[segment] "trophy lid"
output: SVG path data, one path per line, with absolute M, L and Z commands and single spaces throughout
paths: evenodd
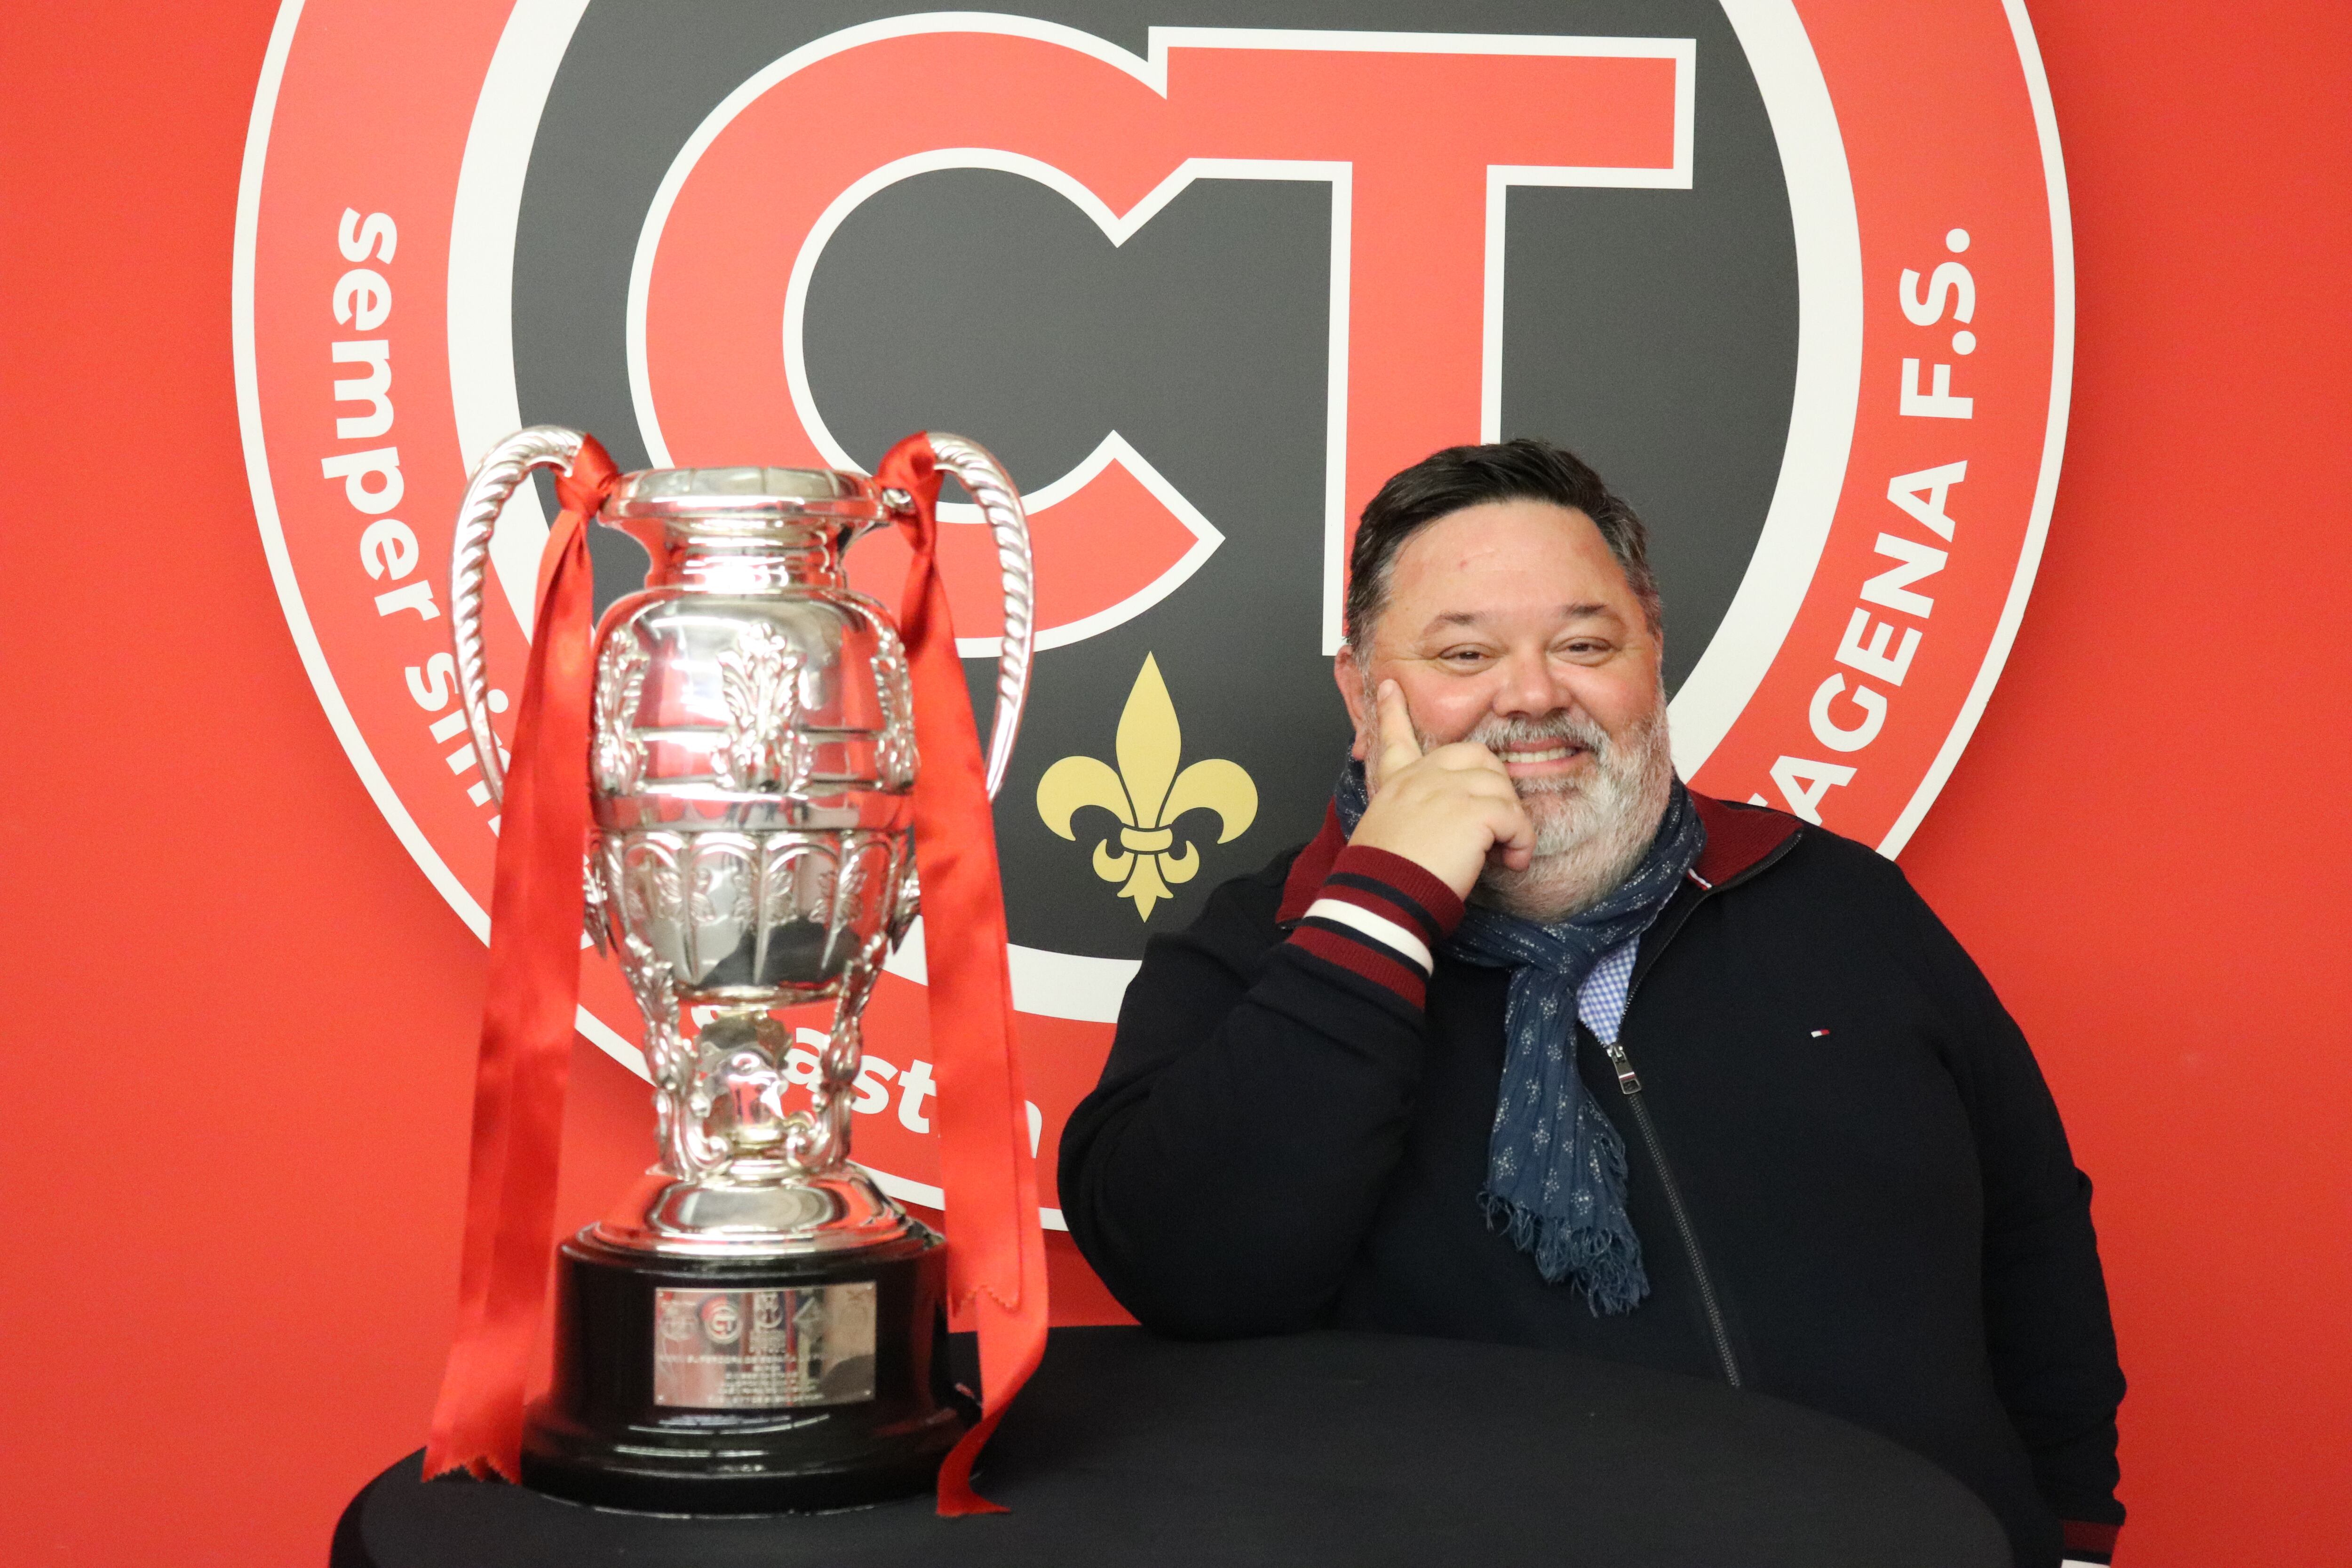
M 816 518 L 878 522 L 886 514 L 872 480 L 858 475 L 829 469 L 753 467 L 725 468 L 647 469 L 625 475 L 604 504 L 603 515 L 607 521 L 709 518 L 749 522 Z

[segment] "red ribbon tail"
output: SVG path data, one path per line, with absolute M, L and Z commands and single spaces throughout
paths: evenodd
M 424 1469 L 426 1478 L 455 1472 L 519 1480 L 524 1400 L 548 1275 L 563 1107 L 576 1012 L 588 811 L 587 776 L 593 582 L 584 529 L 617 474 L 601 447 L 591 438 L 557 489 L 564 504 L 542 553 L 540 601 L 502 805 L 493 890 L 488 988 L 478 1056 L 457 1331 L 432 1421 Z
M 893 447 L 877 471 L 880 485 L 905 489 L 915 498 L 914 515 L 901 523 L 915 552 L 901 607 L 921 769 L 915 788 L 915 838 L 923 894 L 932 1048 L 938 1058 L 940 1155 L 948 1230 L 950 1300 L 976 1320 L 981 1349 L 983 1415 L 941 1464 L 937 1509 L 942 1516 L 1005 1511 L 973 1490 L 970 1476 L 978 1456 L 1044 1352 L 1048 1321 L 1047 1285 L 1034 1158 L 1030 1148 L 1007 963 L 1007 929 L 983 761 L 935 553 L 936 502 L 941 478 L 927 438 L 915 435 Z

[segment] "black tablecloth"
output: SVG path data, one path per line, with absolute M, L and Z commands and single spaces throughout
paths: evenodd
M 1012 1514 L 950 1521 L 936 1518 L 929 1498 L 832 1514 L 693 1519 L 621 1514 L 565 1503 L 515 1487 L 454 1480 L 420 1484 L 417 1455 L 397 1464 L 355 1498 L 335 1535 L 331 1568 L 923 1568 L 1118 1564 L 1122 1568 L 1302 1568 L 1303 1564 L 1574 1565 L 1578 1568 L 2007 1568 L 2011 1555 L 1996 1521 L 1958 1481 L 1902 1448 L 1833 1418 L 1710 1383 L 1546 1352 L 1455 1342 L 1339 1332 L 1205 1345 L 1168 1342 L 1129 1329 L 1056 1330 L 1044 1364 L 988 1449 L 979 1487 Z

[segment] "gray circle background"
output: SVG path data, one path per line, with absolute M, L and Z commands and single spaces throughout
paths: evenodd
M 1118 248 L 1083 215 L 1036 183 L 989 171 L 917 175 L 877 195 L 843 223 L 811 279 L 805 342 L 812 387 L 830 428 L 863 465 L 914 428 L 956 429 L 983 441 L 1030 489 L 1062 475 L 1116 427 L 1219 528 L 1226 541 L 1183 588 L 1134 621 L 1038 658 L 1028 719 L 996 816 L 1013 942 L 1069 953 L 1135 958 L 1148 934 L 1181 928 L 1213 888 L 1312 835 L 1346 750 L 1349 731 L 1319 643 L 1329 187 L 1320 182 L 1198 181 Z M 1022 8 L 1143 54 L 1152 25 L 1694 37 L 1697 43 L 1692 190 L 1518 189 L 1508 198 L 1503 434 L 1544 436 L 1589 459 L 1646 518 L 1667 606 L 1669 689 L 1677 689 L 1716 630 L 1757 546 L 1787 439 L 1797 352 L 1797 264 L 1783 171 L 1754 78 L 1720 9 L 1696 0 L 1454 0 L 1443 6 L 1378 0 L 1275 0 L 1248 4 L 1066 2 Z M 624 331 L 629 270 L 646 208 L 681 145 L 726 93 L 778 57 L 821 36 L 903 9 L 870 4 L 595 0 L 574 34 L 542 115 L 520 213 L 512 309 L 521 416 L 594 431 L 625 469 L 647 464 L 628 387 Z M 1156 658 L 1181 723 L 1184 760 L 1232 758 L 1257 783 L 1260 811 L 1247 833 L 1220 847 L 1212 818 L 1179 825 L 1202 855 L 1202 873 L 1143 921 L 1088 863 L 1108 815 L 1082 813 L 1077 845 L 1050 834 L 1034 805 L 1038 775 L 1066 754 L 1109 758 L 1119 713 L 1147 653 Z M 598 607 L 638 585 L 646 563 L 625 536 L 595 529 Z M 966 664 L 984 724 L 993 665 Z

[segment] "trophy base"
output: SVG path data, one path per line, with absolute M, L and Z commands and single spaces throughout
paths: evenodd
M 527 1415 L 520 1479 L 535 1490 L 597 1507 L 667 1513 L 752 1513 L 848 1508 L 919 1492 L 933 1485 L 940 1462 L 977 1415 L 973 1405 L 950 1385 L 946 1357 L 945 1245 L 937 1235 L 909 1220 L 908 1234 L 883 1245 L 782 1258 L 680 1258 L 615 1248 L 586 1230 L 560 1247 L 555 1384 Z

